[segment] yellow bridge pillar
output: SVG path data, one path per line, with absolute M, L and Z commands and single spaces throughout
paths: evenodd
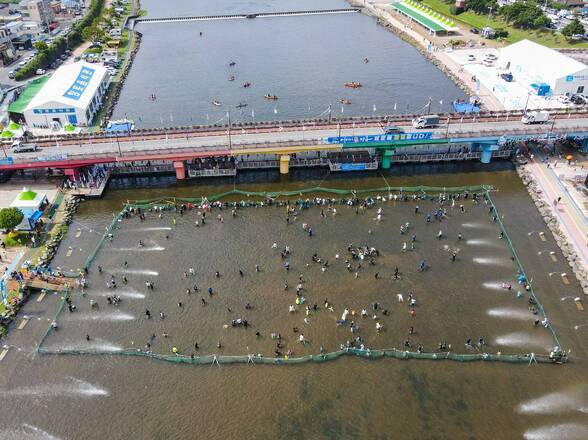
M 280 155 L 280 174 L 288 174 L 289 172 L 289 167 L 290 155 L 286 154 L 287 155 Z

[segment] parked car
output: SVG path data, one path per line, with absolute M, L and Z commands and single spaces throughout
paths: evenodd
M 476 28 L 471 28 L 470 31 L 473 34 L 479 34 L 479 30 Z
M 38 68 L 40 69 L 37 69 L 35 73 L 37 74 L 35 75 L 43 75 L 47 72 L 46 71 L 45 69 Z
M 468 55 L 467 60 L 471 62 L 471 61 L 475 61 L 476 59 L 476 58 L 473 54 L 469 54 L 471 55 Z
M 563 104 L 567 104 L 571 102 L 571 100 L 569 96 L 564 95 L 560 95 L 556 97 L 557 101 Z
M 9 71 L 8 76 L 8 78 L 13 79 L 15 78 L 16 72 L 14 71 Z
M 524 124 L 541 124 L 546 123 L 549 119 L 549 113 L 546 111 L 533 111 L 529 112 L 522 116 L 521 121 Z
M 586 104 L 586 101 L 583 96 L 578 94 L 575 94 L 570 97 L 570 101 L 574 104 L 578 105 L 582 105 Z

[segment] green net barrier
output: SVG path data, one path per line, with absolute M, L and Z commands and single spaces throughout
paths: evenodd
M 160 198 L 130 201 L 124 206 L 131 207 L 146 207 L 163 204 L 172 206 L 176 204 L 187 203 L 192 203 L 199 204 L 207 201 L 212 202 L 217 201 L 234 196 L 239 196 L 265 198 L 270 198 L 274 199 L 284 197 L 301 196 L 307 194 L 329 194 L 341 196 L 354 196 L 386 192 L 391 192 L 413 194 L 418 193 L 424 195 L 434 193 L 485 192 L 493 190 L 493 186 L 483 185 L 477 185 L 473 186 L 451 187 L 433 187 L 427 186 L 405 187 L 394 187 L 388 186 L 384 187 L 361 189 L 342 189 L 318 187 L 300 189 L 288 191 L 266 192 L 245 191 L 236 189 L 213 195 L 204 197 L 186 198 Z
M 493 209 L 493 211 L 500 229 L 516 264 L 519 274 L 523 275 L 528 289 L 529 294 L 535 303 L 537 310 L 544 319 L 549 320 L 543 306 L 537 297 L 532 284 L 528 277 L 505 227 L 498 211 L 489 193 L 487 193 L 486 197 Z M 550 323 L 547 327 L 551 335 L 556 346 L 562 348 L 562 347 L 557 334 Z
M 64 193 L 61 191 L 59 191 L 56 197 L 49 210 L 47 217 L 51 220 L 52 220 L 56 213 L 64 198 Z
M 350 348 L 328 353 L 307 355 L 306 356 L 273 358 L 254 354 L 233 356 L 211 354 L 202 356 L 187 356 L 179 354 L 168 355 L 151 353 L 139 350 L 106 351 L 88 350 L 54 350 L 40 347 L 37 352 L 44 354 L 57 355 L 107 355 L 140 357 L 170 362 L 199 365 L 230 364 L 240 363 L 247 364 L 292 365 L 310 362 L 324 362 L 334 360 L 344 356 L 350 356 L 373 360 L 388 357 L 404 360 L 414 359 L 429 360 L 446 360 L 463 362 L 486 361 L 516 363 L 551 363 L 556 362 L 548 356 L 531 353 L 510 355 L 502 354 L 479 353 L 471 354 L 461 354 L 449 352 L 442 352 L 436 353 L 405 351 L 396 349 L 379 349 L 375 350 Z
M 201 365 L 243 363 L 281 365 L 330 361 L 348 355 L 369 359 L 388 357 L 399 359 L 449 360 L 462 362 L 477 361 L 493 361 L 515 363 L 540 363 L 567 362 L 567 355 L 554 358 L 533 353 L 511 354 L 470 353 L 464 354 L 448 352 L 431 353 L 407 351 L 395 349 L 381 349 L 377 350 L 349 348 L 334 352 L 296 357 L 285 357 L 275 358 L 258 355 L 239 355 L 233 356 L 221 355 L 187 356 L 179 354 L 165 355 L 130 349 L 115 351 L 83 350 L 79 349 L 52 349 L 41 346 L 54 329 L 50 324 L 36 351 L 43 354 L 64 355 L 110 355 L 135 356 L 171 362 Z M 85 263 L 86 270 L 92 264 L 104 242 L 115 228 L 127 209 L 132 208 L 148 209 L 155 206 L 172 208 L 180 204 L 192 203 L 198 205 L 208 202 L 212 202 L 235 196 L 255 197 L 277 199 L 281 197 L 302 196 L 306 194 L 326 194 L 357 197 L 363 195 L 382 193 L 393 195 L 418 194 L 420 198 L 433 198 L 441 195 L 467 192 L 482 194 L 492 207 L 500 229 L 517 265 L 518 272 L 524 276 L 529 286 L 529 293 L 535 302 L 542 317 L 547 320 L 545 309 L 539 301 L 517 254 L 490 194 L 494 187 L 485 185 L 455 187 L 431 187 L 427 186 L 409 187 L 384 187 L 353 190 L 316 187 L 289 191 L 267 192 L 241 191 L 236 189 L 206 197 L 190 198 L 159 198 L 144 200 L 128 201 L 123 208 L 113 219 L 93 251 L 88 257 Z M 550 324 L 548 328 L 556 346 L 562 348 L 555 331 Z M 55 316 L 56 321 L 66 304 L 65 295 Z M 339 202 L 345 199 L 334 199 Z
M 66 300 L 68 293 L 67 289 L 63 295 L 53 319 L 53 322 L 57 322 L 58 317 L 60 316 L 66 303 Z M 40 352 L 42 346 L 44 342 L 55 329 L 51 322 L 40 340 L 37 347 L 37 352 Z

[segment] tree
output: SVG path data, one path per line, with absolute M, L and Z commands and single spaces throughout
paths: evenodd
M 11 231 L 23 221 L 24 215 L 18 208 L 5 208 L 0 210 L 0 229 L 5 229 Z
M 34 46 L 37 51 L 42 52 L 47 51 L 48 47 L 48 46 L 45 42 L 41 41 L 38 41 L 34 43 Z
M 100 28 L 96 26 L 92 26 L 85 28 L 82 32 L 82 38 L 87 41 L 89 41 L 93 43 L 95 43 L 101 40 L 105 37 L 105 32 Z
M 490 8 L 495 11 L 497 10 L 497 5 L 495 0 L 468 0 L 466 4 L 468 9 L 480 14 L 485 14 L 489 12 Z
M 562 34 L 568 38 L 572 37 L 574 35 L 584 35 L 585 31 L 585 29 L 581 22 L 577 19 L 574 19 L 567 25 L 562 29 Z

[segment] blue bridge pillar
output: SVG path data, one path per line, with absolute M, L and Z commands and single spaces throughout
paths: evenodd
M 483 163 L 490 163 L 492 156 L 492 152 L 499 150 L 499 146 L 496 144 L 490 144 L 474 142 L 471 146 L 472 151 L 481 151 L 481 155 L 480 160 Z
M 588 153 L 588 138 L 584 138 L 582 142 L 582 144 L 580 148 L 580 151 L 584 153 Z

